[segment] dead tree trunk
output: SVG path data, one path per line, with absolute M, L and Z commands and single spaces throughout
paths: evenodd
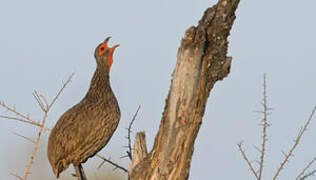
M 240 0 L 220 0 L 216 5 L 206 10 L 197 27 L 190 27 L 186 32 L 182 40 L 181 45 L 178 51 L 177 63 L 174 71 L 171 85 L 165 107 L 159 130 L 156 136 L 154 146 L 150 153 L 147 153 L 144 133 L 138 133 L 135 141 L 133 158 L 129 170 L 129 179 L 134 180 L 177 180 L 188 179 L 189 175 L 191 159 L 194 149 L 194 143 L 200 127 L 204 113 L 209 93 L 216 81 L 221 80 L 229 74 L 232 58 L 226 56 L 228 45 L 227 37 L 235 19 L 235 11 Z

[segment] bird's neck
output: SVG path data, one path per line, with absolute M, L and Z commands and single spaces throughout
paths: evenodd
M 109 92 L 112 92 L 110 85 L 109 77 L 109 73 L 107 69 L 106 65 L 98 64 L 94 74 L 91 81 L 89 91 L 88 89 L 87 97 L 94 98 L 103 99 L 107 97 L 107 94 L 109 94 Z

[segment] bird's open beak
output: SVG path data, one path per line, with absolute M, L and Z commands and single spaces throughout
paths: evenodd
M 107 37 L 104 41 L 104 42 L 108 48 L 108 45 L 107 44 L 111 37 L 110 35 L 109 37 Z M 118 43 L 117 45 L 116 45 L 109 49 L 113 50 L 111 51 L 113 52 L 116 48 L 120 46 Z
M 116 50 L 114 49 L 120 46 L 120 44 L 118 44 L 116 45 L 111 48 L 113 52 L 114 50 Z
M 106 44 L 108 42 L 111 37 L 110 35 L 109 37 L 107 37 L 104 41 Z

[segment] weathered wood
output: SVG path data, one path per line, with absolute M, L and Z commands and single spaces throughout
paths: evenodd
M 176 180 L 188 179 L 189 175 L 191 160 L 194 149 L 194 143 L 200 127 L 204 113 L 207 100 L 209 93 L 216 81 L 221 80 L 229 74 L 232 58 L 227 56 L 228 43 L 227 38 L 235 18 L 235 11 L 240 0 L 220 0 L 216 5 L 206 10 L 197 27 L 190 27 L 186 32 L 182 40 L 181 45 L 178 51 L 177 63 L 173 75 L 172 81 L 159 130 L 155 140 L 154 146 L 150 153 L 138 163 L 136 158 L 132 160 L 133 167 L 130 169 L 129 178 L 133 180 Z
M 134 152 L 132 158 L 133 156 L 133 161 L 130 163 L 129 172 L 133 170 L 133 168 L 147 156 L 147 148 L 145 138 L 145 132 L 138 132 L 136 135 L 134 146 Z

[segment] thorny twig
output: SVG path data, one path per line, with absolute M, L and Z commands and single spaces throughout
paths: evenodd
M 257 178 L 261 179 L 262 177 L 264 164 L 265 154 L 265 148 L 267 140 L 267 129 L 269 126 L 268 120 L 269 110 L 271 110 L 271 108 L 269 108 L 267 104 L 267 88 L 266 79 L 266 75 L 264 74 L 263 92 L 263 104 L 262 102 L 263 107 L 263 111 L 262 113 L 264 117 L 263 118 L 262 123 L 261 125 L 263 126 L 262 133 L 262 140 L 261 151 L 260 149 L 261 154 L 259 164 L 259 177 Z
M 313 160 L 312 158 L 312 162 L 311 160 L 307 165 L 299 174 L 296 178 L 296 180 L 300 179 L 300 177 L 304 175 L 304 174 L 311 166 L 316 160 L 316 156 Z
M 128 172 L 127 169 L 121 166 L 116 163 L 115 163 L 109 159 L 107 159 L 104 157 L 98 154 L 95 155 L 103 160 L 103 162 L 97 167 L 100 168 L 104 163 L 105 162 L 106 162 L 114 166 L 115 168 L 113 169 L 120 169 L 125 172 L 127 173 Z
M 255 147 L 261 154 L 259 162 L 258 160 L 259 166 L 258 174 L 256 171 L 255 171 L 251 163 L 247 157 L 243 149 L 242 148 L 242 143 L 238 144 L 239 150 L 250 168 L 251 172 L 256 176 L 256 179 L 260 180 L 262 177 L 264 164 L 265 154 L 265 147 L 267 140 L 267 129 L 270 125 L 267 120 L 268 115 L 270 115 L 269 110 L 270 112 L 271 108 L 268 108 L 267 104 L 266 83 L 266 75 L 264 75 L 264 93 L 263 104 L 262 102 L 264 109 L 263 111 L 258 111 L 256 112 L 262 113 L 264 117 L 263 116 L 262 124 L 263 128 L 262 135 L 262 140 L 261 149 L 255 146 Z M 294 142 L 294 144 L 288 153 L 281 152 L 284 154 L 285 158 L 278 169 L 273 178 L 273 180 L 276 180 L 281 171 L 284 167 L 288 161 L 291 156 L 293 156 L 293 153 L 295 149 L 299 143 L 304 133 L 307 129 L 316 111 L 316 106 L 315 106 L 312 111 L 307 121 L 303 127 L 300 131 L 297 137 Z M 295 179 L 299 179 L 306 171 L 316 160 L 315 157 L 303 170 Z M 310 173 L 309 173 L 302 178 L 301 179 L 314 175 L 315 172 L 316 174 L 316 170 L 315 170 Z
M 0 102 L 0 106 L 2 106 L 4 108 L 8 111 L 14 114 L 19 117 L 21 117 L 21 118 L 31 122 L 34 123 L 32 122 L 37 123 L 34 121 L 28 116 L 16 111 L 15 108 L 10 107 L 5 104 L 4 102 Z
M 128 148 L 127 155 L 128 156 L 124 156 L 121 158 L 126 157 L 130 157 L 128 158 L 132 159 L 132 156 L 131 133 L 132 126 L 140 109 L 141 106 L 139 105 L 137 110 L 134 115 L 130 123 L 128 129 L 127 127 L 128 132 L 128 136 L 126 137 L 128 140 L 128 146 L 125 146 Z M 116 163 L 115 163 L 109 159 L 106 158 L 98 154 L 95 155 L 103 160 L 103 162 L 97 167 L 99 168 L 106 162 L 107 162 L 112 165 L 116 168 L 123 170 L 124 172 L 128 172 L 127 169 L 121 166 Z
M 238 145 L 239 150 L 241 153 L 244 159 L 247 163 L 251 171 L 254 175 L 256 178 L 256 179 L 260 179 L 259 178 L 251 163 L 247 157 L 244 150 L 242 148 L 242 143 L 241 141 Z
M 303 176 L 300 180 L 305 180 L 307 178 L 311 176 L 314 176 L 316 172 L 316 170 L 314 170 L 310 172 Z
M 276 179 L 288 161 L 289 159 L 293 154 L 293 153 L 297 146 L 299 144 L 302 137 L 304 133 L 307 129 L 311 121 L 312 120 L 316 110 L 316 106 L 315 106 L 312 111 L 306 123 L 302 129 L 300 130 L 298 135 L 292 147 L 288 153 L 289 154 L 286 154 L 285 158 L 278 169 L 277 170 L 276 174 L 274 175 L 273 180 L 277 180 Z
M 35 142 L 35 145 L 33 149 L 32 155 L 31 155 L 29 164 L 27 165 L 27 169 L 24 176 L 24 180 L 26 180 L 29 174 L 30 174 L 30 170 L 33 163 L 34 158 L 38 148 L 41 135 L 44 126 L 47 118 L 48 114 L 49 111 L 56 101 L 67 85 L 71 80 L 74 74 L 73 72 L 68 79 L 63 85 L 62 87 L 49 105 L 46 102 L 46 100 L 44 100 L 45 104 L 47 104 L 47 106 L 45 108 L 43 105 L 43 101 L 41 100 L 46 98 L 42 95 L 38 95 L 38 94 L 35 90 L 35 93 L 33 94 L 36 100 L 38 101 L 41 108 L 44 113 L 43 119 L 42 119 L 41 123 L 42 127 L 40 127 L 37 138 Z
M 259 180 L 263 179 L 262 178 L 264 165 L 265 155 L 265 154 L 267 139 L 267 129 L 270 125 L 268 122 L 268 116 L 270 115 L 269 111 L 272 109 L 268 107 L 267 94 L 267 89 L 266 76 L 264 73 L 263 92 L 263 99 L 262 101 L 263 111 L 254 111 L 263 114 L 263 118 L 261 124 L 260 124 L 262 127 L 262 139 L 261 150 L 259 147 L 255 146 L 254 146 L 256 150 L 258 150 L 260 153 L 260 160 L 258 161 L 259 167 L 259 168 L 258 172 L 256 172 L 248 159 L 243 149 L 242 148 L 241 144 L 237 145 L 239 146 L 240 153 L 241 152 L 243 157 L 246 161 L 252 172 L 256 177 Z
M 141 105 L 139 105 L 138 108 L 131 121 L 128 128 L 127 127 L 128 133 L 128 137 L 127 135 L 128 142 L 128 146 L 127 146 L 128 148 L 127 155 L 131 161 L 132 159 L 132 152 L 131 137 L 131 132 L 132 126 L 140 109 Z
M 72 73 L 65 83 L 64 82 L 62 87 L 52 101 L 47 107 L 47 111 L 49 111 L 58 98 L 61 94 L 65 88 L 71 81 L 72 77 L 73 77 L 74 73 Z M 44 101 L 48 102 L 45 100 L 45 97 L 43 97 Z
M 47 107 L 45 108 L 43 104 L 43 102 L 40 97 L 41 96 L 37 93 L 36 89 L 33 93 L 33 96 L 37 102 L 43 112 L 45 112 Z
M 11 174 L 14 176 L 19 178 L 20 179 L 26 180 L 30 172 L 33 162 L 36 153 L 38 148 L 41 135 L 44 130 L 50 131 L 51 129 L 45 127 L 45 123 L 49 111 L 56 101 L 65 88 L 71 80 L 74 74 L 72 73 L 68 79 L 63 85 L 62 87 L 57 94 L 53 99 L 51 103 L 49 105 L 46 99 L 43 95 L 37 93 L 37 91 L 34 91 L 33 95 L 34 97 L 41 109 L 44 113 L 41 123 L 39 123 L 33 120 L 28 116 L 23 114 L 8 106 L 4 103 L 0 101 L 0 106 L 19 117 L 15 117 L 7 116 L 0 115 L 0 118 L 4 118 L 19 121 L 28 123 L 40 127 L 37 138 L 35 141 L 24 136 L 17 134 L 17 135 L 22 137 L 34 143 L 35 144 L 31 155 L 29 163 L 28 163 L 26 171 L 23 178 L 14 174 Z
M 42 127 L 45 129 L 43 130 L 50 131 L 51 131 L 51 129 L 43 126 L 41 124 L 34 121 L 30 119 L 24 120 L 26 119 L 19 118 L 8 116 L 0 115 L 0 118 L 8 119 L 13 120 L 19 121 L 21 122 L 28 123 L 32 125 L 39 126 L 37 127 Z

